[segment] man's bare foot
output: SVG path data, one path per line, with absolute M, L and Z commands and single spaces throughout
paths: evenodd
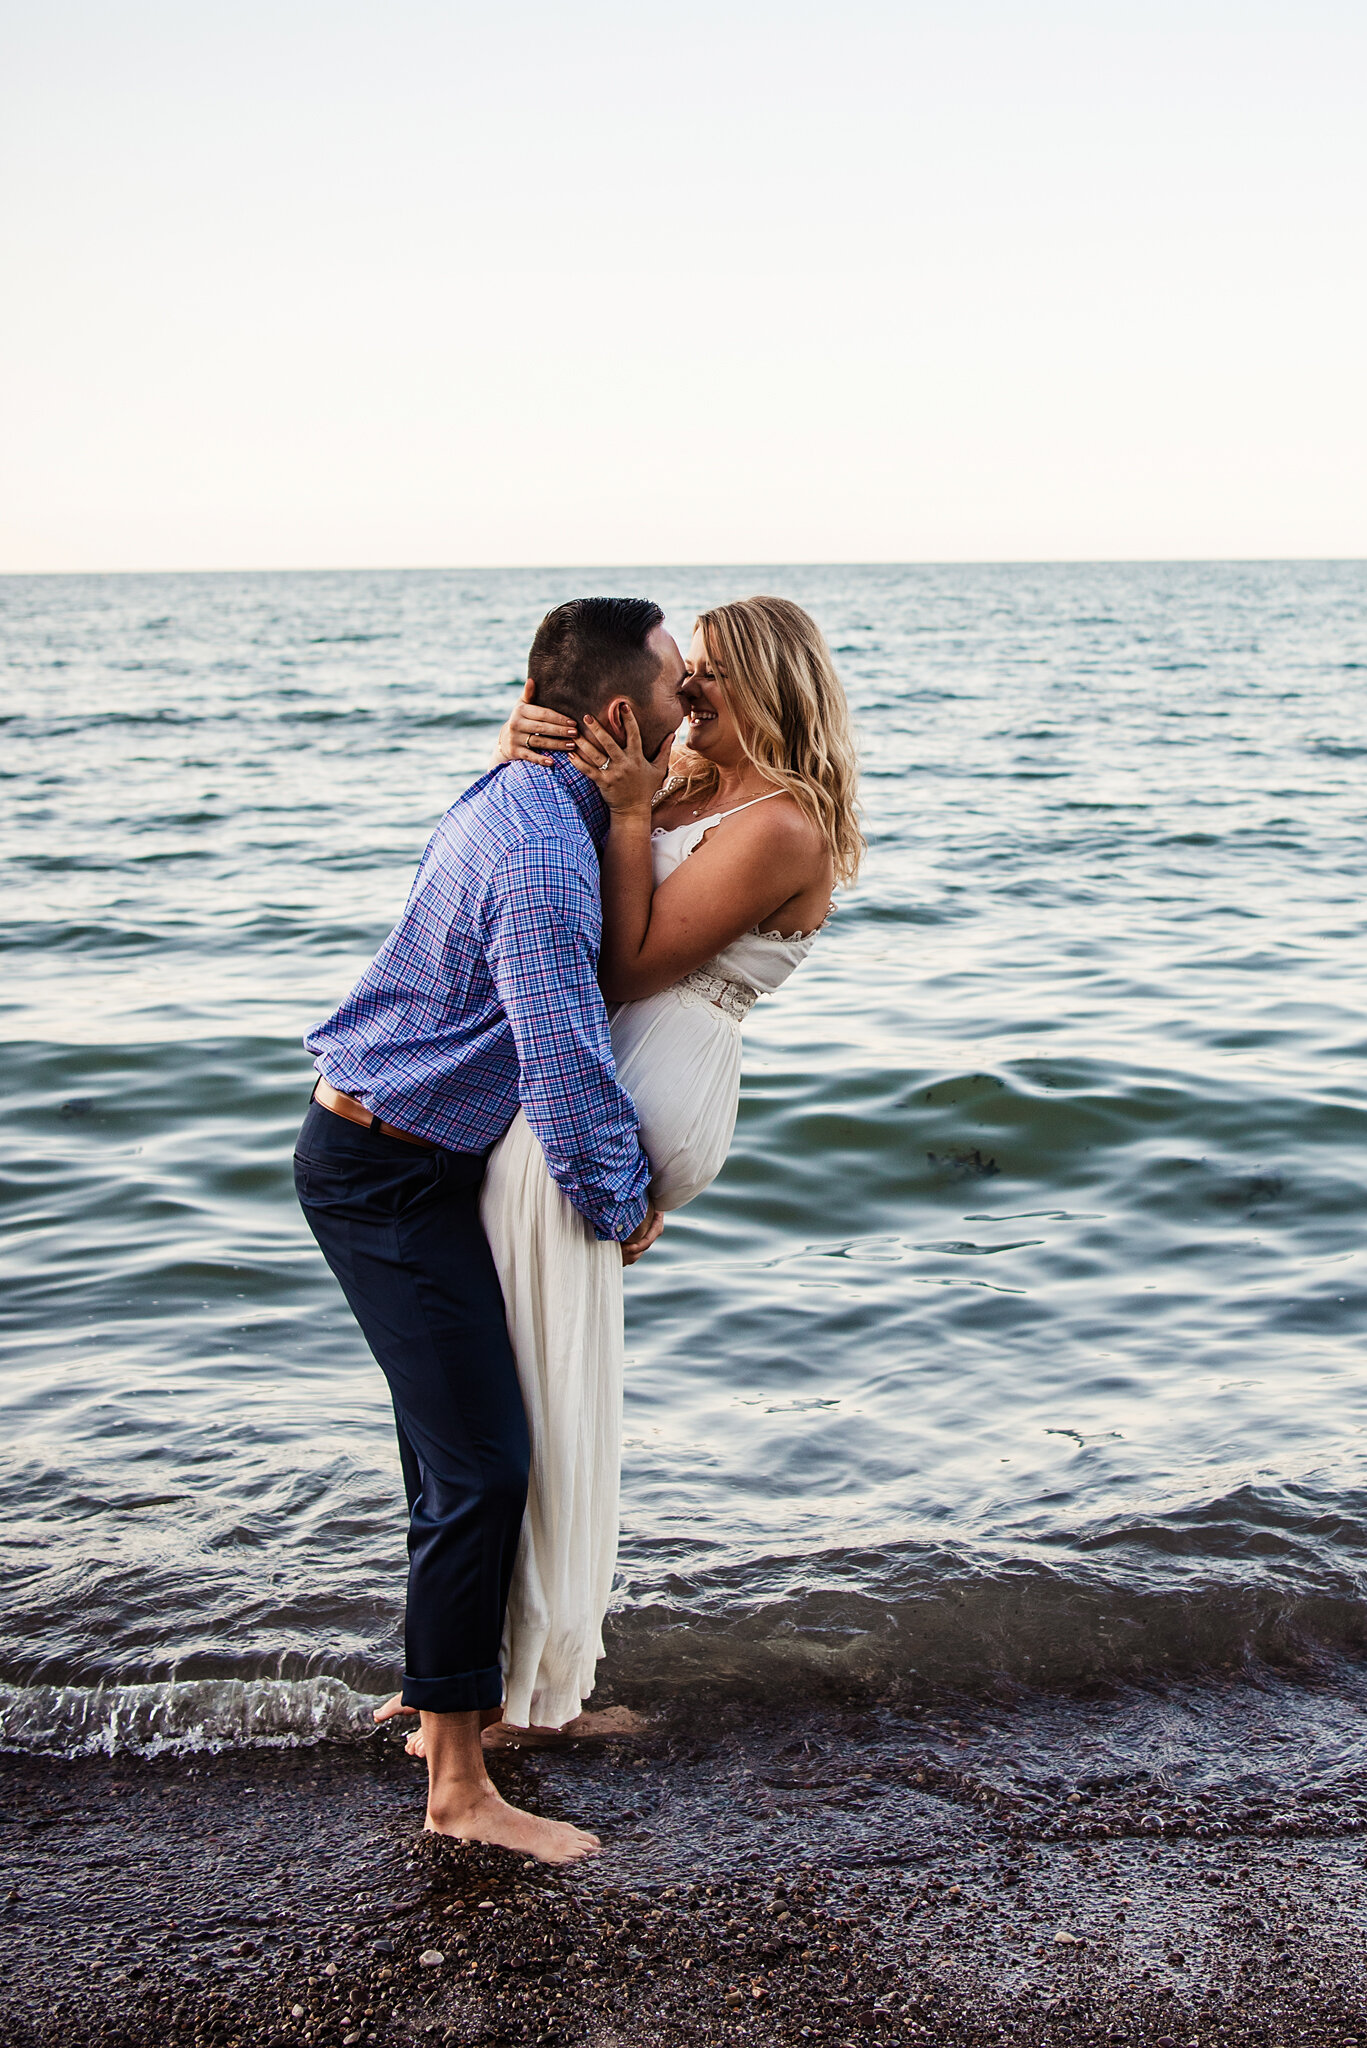
M 373 1717 L 376 1723 L 383 1723 L 394 1717 L 402 1715 L 416 1715 L 417 1710 L 404 1705 L 401 1693 L 395 1693 L 379 1707 L 374 1710 Z
M 487 1775 L 480 1735 L 489 1717 L 474 1710 L 444 1711 L 422 1710 L 422 1728 L 429 1776 L 426 1830 L 451 1838 L 498 1846 L 548 1864 L 566 1864 L 598 1851 L 598 1838 L 569 1824 L 547 1820 L 506 1804 Z
M 372 1713 L 376 1723 L 383 1723 L 399 1715 L 417 1717 L 419 1710 L 404 1705 L 401 1693 L 396 1693 Z M 421 1760 L 426 1758 L 426 1748 L 420 1726 L 410 1734 L 405 1743 L 406 1755 Z M 481 1712 L 481 1726 L 486 1732 L 501 1726 L 502 1709 L 488 1709 Z M 496 1741 L 489 1746 L 499 1746 Z
M 570 1824 L 538 1817 L 506 1803 L 491 1784 L 485 1790 L 463 1800 L 453 1799 L 436 1806 L 430 1799 L 424 1829 L 452 1838 L 502 1847 L 548 1864 L 565 1864 L 599 1852 L 599 1838 Z
M 500 1717 L 493 1722 L 484 1724 L 481 1733 L 482 1745 L 485 1751 L 518 1746 L 517 1737 L 525 1735 L 526 1731 L 510 1730 L 502 1721 Z M 408 1736 L 405 1743 L 405 1753 L 414 1759 L 423 1760 L 427 1756 L 426 1744 L 420 1727 Z

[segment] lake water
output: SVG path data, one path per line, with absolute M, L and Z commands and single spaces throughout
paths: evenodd
M 402 1494 L 385 1389 L 294 1205 L 289 1155 L 311 1082 L 300 1034 L 345 991 L 391 925 L 433 822 L 485 762 L 542 612 L 585 587 L 652 594 L 684 638 L 698 609 L 759 587 L 809 605 L 834 646 L 862 733 L 870 861 L 804 968 L 750 1016 L 736 1148 L 724 1175 L 629 1276 L 623 1539 L 606 1678 L 622 1697 L 705 1683 L 857 1692 L 946 1682 L 1066 1685 L 1363 1645 L 1367 1555 L 1363 1204 L 1367 1165 L 1363 783 L 1367 752 L 1367 567 L 1357 563 L 443 572 L 16 578 L 0 580 L 4 1323 L 0 1473 L 0 1740 L 49 1748 L 345 1730 L 396 1676 L 404 1579 Z

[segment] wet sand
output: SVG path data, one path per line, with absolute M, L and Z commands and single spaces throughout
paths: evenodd
M 1276 1678 L 1073 1701 L 964 1702 L 775 1713 L 733 1702 L 658 1713 L 645 1736 L 495 1757 L 492 1767 L 507 1795 L 599 1830 L 604 1855 L 563 1872 L 420 1838 L 422 1776 L 391 1733 L 365 1745 L 151 1760 L 0 1758 L 0 2040 L 6 2048 L 410 2044 L 823 2044 L 966 2043 L 1351 2044 L 1367 2048 L 1367 1681 L 1343 1668 L 1319 1685 Z

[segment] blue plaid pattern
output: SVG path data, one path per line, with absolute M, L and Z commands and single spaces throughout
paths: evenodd
M 557 1183 L 602 1239 L 627 1238 L 644 1216 L 649 1173 L 633 1105 L 616 1080 L 606 1012 L 595 976 L 602 931 L 597 852 L 607 828 L 607 807 L 589 779 L 561 755 L 551 769 L 518 762 L 483 777 L 461 796 L 441 821 L 426 848 L 401 919 L 349 996 L 304 1042 L 326 1080 L 402 1130 L 461 1153 L 481 1153 L 503 1134 L 521 1105 Z

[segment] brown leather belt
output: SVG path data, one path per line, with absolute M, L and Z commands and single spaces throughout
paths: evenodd
M 377 1118 L 355 1097 L 338 1090 L 320 1075 L 315 1084 L 313 1099 L 330 1112 L 363 1127 L 374 1128 L 385 1135 L 422 1149 L 434 1152 L 441 1148 Z

